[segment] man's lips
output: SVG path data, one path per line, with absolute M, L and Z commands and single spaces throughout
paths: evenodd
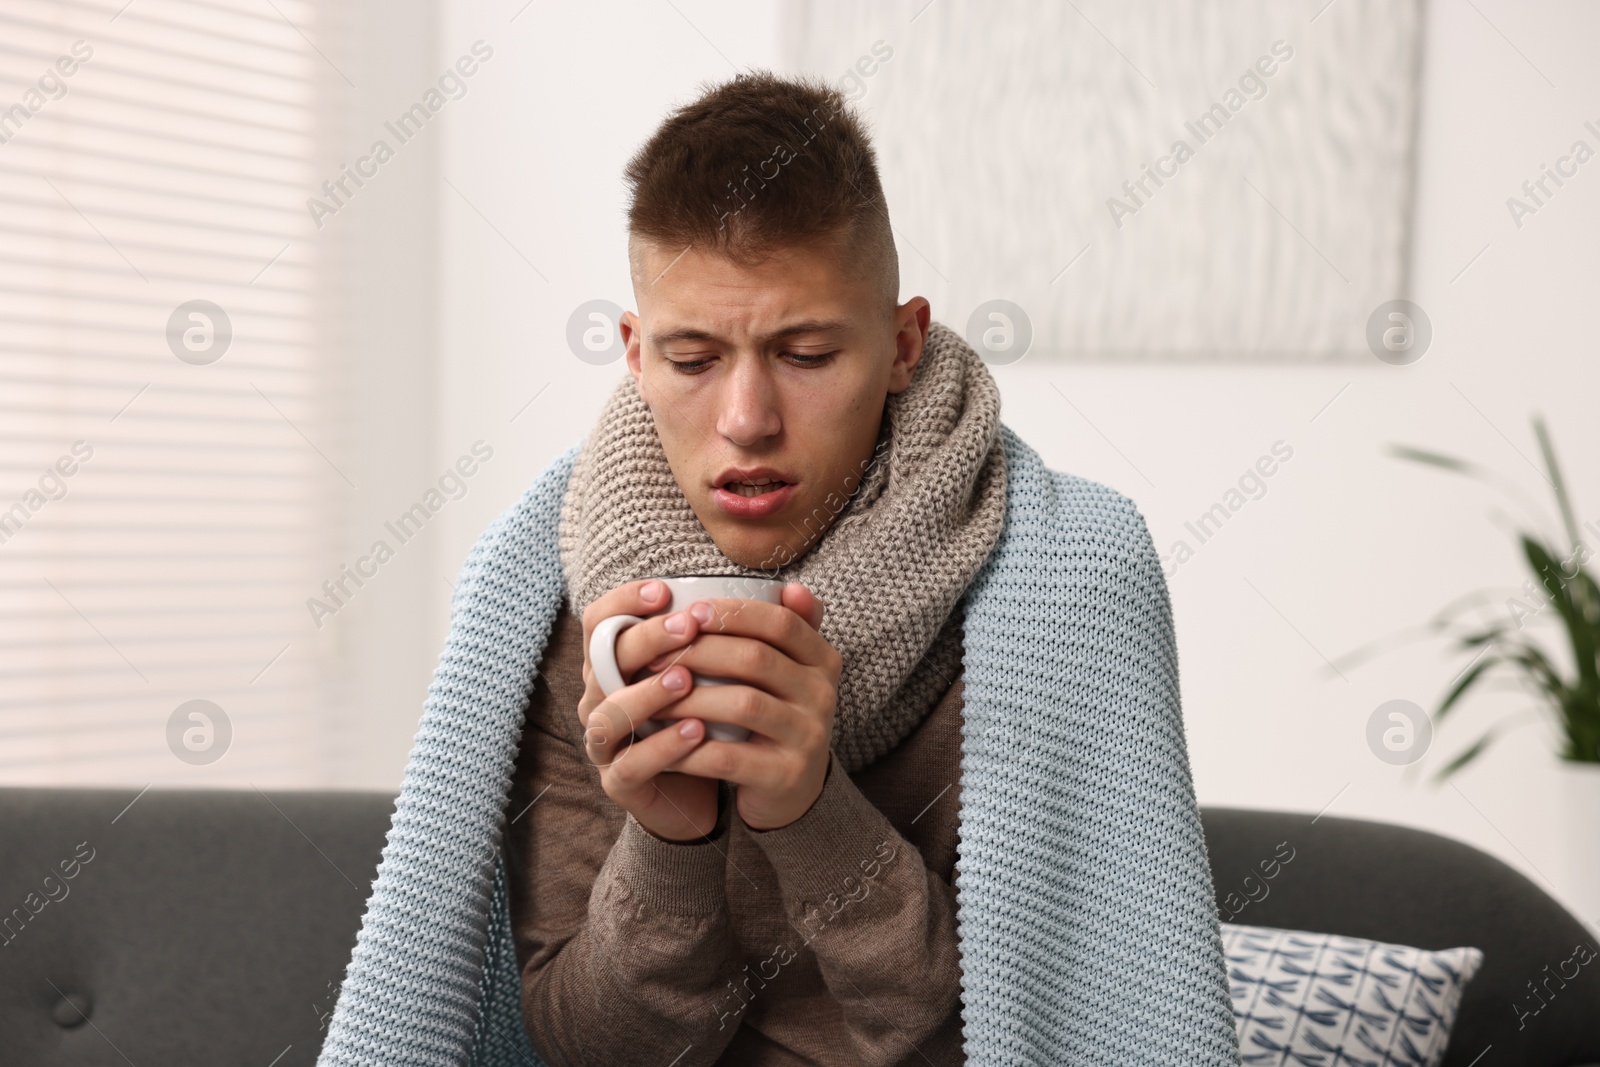
M 759 518 L 773 514 L 786 505 L 797 490 L 795 483 L 770 478 L 758 480 L 764 483 L 752 486 L 733 480 L 714 486 L 712 490 L 713 501 L 727 515 L 740 518 Z
M 724 469 L 710 480 L 713 486 L 725 486 L 730 482 L 758 483 L 775 482 L 795 483 L 799 479 L 791 472 L 768 466 L 760 466 L 748 468 L 731 466 Z
M 718 473 L 712 480 L 712 499 L 724 514 L 738 518 L 761 518 L 775 513 L 787 504 L 796 491 L 797 477 L 791 472 L 768 466 L 746 468 L 731 466 Z

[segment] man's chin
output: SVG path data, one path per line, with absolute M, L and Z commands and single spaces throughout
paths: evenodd
M 776 571 L 803 554 L 792 538 L 786 538 L 778 531 L 771 528 L 771 520 L 730 520 L 723 517 L 713 526 L 707 526 L 708 532 L 721 552 L 731 560 L 741 566 L 768 571 Z

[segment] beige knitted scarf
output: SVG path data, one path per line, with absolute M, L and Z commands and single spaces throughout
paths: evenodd
M 935 321 L 909 387 L 888 397 L 876 448 L 855 492 L 823 534 L 784 567 L 762 569 L 740 566 L 722 553 L 695 514 L 673 476 L 652 418 L 631 374 L 624 374 L 578 455 L 563 502 L 558 537 L 570 608 L 577 615 L 609 588 L 644 577 L 696 574 L 767 577 L 803 583 L 825 603 L 821 633 L 842 655 L 832 749 L 851 774 L 889 752 L 923 720 L 961 672 L 961 597 L 998 538 L 1005 517 L 1006 475 L 999 429 L 999 391 L 985 363 L 955 331 Z

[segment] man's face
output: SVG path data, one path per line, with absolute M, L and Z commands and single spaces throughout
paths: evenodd
M 904 391 L 921 356 L 929 321 L 929 302 L 918 296 L 885 316 L 873 287 L 847 269 L 834 241 L 782 250 L 755 267 L 742 267 L 714 252 L 664 247 L 636 238 L 639 253 L 635 283 L 639 312 L 627 312 L 620 321 L 629 367 L 652 414 L 674 477 L 700 521 L 723 553 L 745 567 L 775 569 L 806 553 L 845 506 L 871 463 L 884 461 L 872 455 L 889 393 Z M 744 486 L 735 483 L 765 480 L 778 484 Z

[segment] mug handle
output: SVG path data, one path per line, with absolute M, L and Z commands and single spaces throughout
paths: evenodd
M 615 641 L 621 631 L 646 620 L 638 616 L 619 614 L 604 618 L 592 632 L 589 644 L 589 659 L 597 681 L 605 695 L 609 696 L 625 687 L 626 682 L 622 677 L 615 658 Z

